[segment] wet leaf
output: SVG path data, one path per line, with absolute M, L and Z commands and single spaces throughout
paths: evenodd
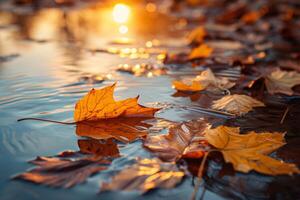
M 190 53 L 188 57 L 190 60 L 202 58 L 206 58 L 210 56 L 212 53 L 213 51 L 214 50 L 205 44 L 202 44 L 196 48 L 193 49 Z
M 181 81 L 173 81 L 172 84 L 173 88 L 174 88 L 179 91 L 196 92 L 201 91 L 205 89 L 204 85 L 203 85 L 198 81 L 192 81 L 192 83 L 193 84 L 189 85 Z
M 220 99 L 213 102 L 212 108 L 215 109 L 219 110 L 223 110 L 230 113 L 237 115 L 241 115 L 246 113 L 250 111 L 255 107 L 261 107 L 265 106 L 264 103 L 261 102 L 249 96 L 245 95 L 233 94 L 235 95 L 227 95 Z
M 179 183 L 180 183 L 185 174 L 183 171 L 179 170 L 177 166 L 173 163 L 167 163 L 163 162 L 158 159 L 142 159 L 136 163 L 120 172 L 112 178 L 111 182 L 107 183 L 103 183 L 101 187 L 101 191 L 107 191 L 120 190 L 129 191 L 138 190 L 144 193 L 152 189 L 159 188 L 163 188 L 167 189 L 175 187 Z
M 148 136 L 144 144 L 145 148 L 146 147 L 162 160 L 167 161 L 176 161 L 182 157 L 187 158 L 199 158 L 203 156 L 206 146 L 207 148 L 207 143 L 204 139 L 203 131 L 207 127 L 207 123 L 203 120 L 191 121 L 183 123 L 170 127 L 169 132 L 167 135 Z
M 234 83 L 229 81 L 229 79 L 223 77 L 218 79 L 210 69 L 206 70 L 201 72 L 201 74 L 199 75 L 193 80 L 191 85 L 186 84 L 180 81 L 173 81 L 173 86 L 176 90 L 180 91 L 184 91 L 195 92 L 205 90 L 210 90 L 210 91 L 218 89 L 221 90 L 228 89 L 234 86 L 236 84 Z
M 77 123 L 76 130 L 76 134 L 79 136 L 92 138 L 97 139 L 106 139 L 113 138 L 119 141 L 127 143 L 127 142 L 131 142 L 139 138 L 146 136 L 147 130 L 150 126 L 149 124 L 142 122 L 145 120 L 150 118 L 142 118 L 134 117 L 130 118 L 120 117 L 118 118 L 109 119 L 94 121 L 85 121 Z
M 78 144 L 80 148 L 79 152 L 67 151 L 63 152 L 56 156 L 47 157 L 41 156 L 37 157 L 35 160 L 31 161 L 32 164 L 37 165 L 37 167 L 29 171 L 16 176 L 15 178 L 24 180 L 53 187 L 58 187 L 69 188 L 74 186 L 85 182 L 87 178 L 101 171 L 106 170 L 108 166 L 111 162 L 111 158 L 118 157 L 119 153 L 117 145 L 110 140 L 105 143 L 100 142 L 95 140 L 79 140 Z
M 80 100 L 76 103 L 74 115 L 74 119 L 76 122 L 85 121 L 94 121 L 102 119 L 116 118 L 121 116 L 126 117 L 142 116 L 145 117 L 152 117 L 156 111 L 160 110 L 155 108 L 150 108 L 142 106 L 137 103 L 138 97 L 134 98 L 130 98 L 125 100 L 117 101 L 114 100 L 113 95 L 115 84 L 111 85 L 98 90 L 93 89 L 86 95 Z
M 190 43 L 194 43 L 198 44 L 202 42 L 203 42 L 204 37 L 208 34 L 206 32 L 204 28 L 204 27 L 201 26 L 195 29 L 191 32 L 190 33 L 188 36 L 188 39 Z
M 277 160 L 270 157 L 268 155 L 277 149 L 285 144 L 284 134 L 276 132 L 274 133 L 265 132 L 263 133 L 250 132 L 244 135 L 239 134 L 239 128 L 235 128 L 223 126 L 220 126 L 214 129 L 207 129 L 205 132 L 205 137 L 209 143 L 219 150 L 223 155 L 225 161 L 231 163 L 235 170 L 242 172 L 247 173 L 252 170 L 265 174 L 270 175 L 278 175 L 298 173 L 300 172 L 296 165 Z
M 272 72 L 271 74 L 266 76 L 265 79 L 265 84 L 267 89 L 270 94 L 280 93 L 288 95 L 292 95 L 293 93 L 292 87 L 300 84 L 300 73 L 293 71 L 287 72 L 289 71 L 283 71 L 279 69 L 276 69 L 278 70 Z
M 195 80 L 201 82 L 205 87 L 209 89 L 211 86 L 211 88 L 228 89 L 234 86 L 236 84 L 232 82 L 231 82 L 226 78 L 225 77 L 217 78 L 214 74 L 210 69 L 208 69 L 204 71 L 199 75 L 197 76 Z

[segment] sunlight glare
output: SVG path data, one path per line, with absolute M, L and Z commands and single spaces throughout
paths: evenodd
M 129 6 L 128 6 L 124 4 L 116 4 L 113 9 L 113 12 L 112 13 L 114 21 L 118 23 L 123 23 L 127 22 L 131 11 Z
M 128 31 L 128 27 L 124 25 L 121 25 L 119 28 L 119 33 L 124 34 L 126 34 Z

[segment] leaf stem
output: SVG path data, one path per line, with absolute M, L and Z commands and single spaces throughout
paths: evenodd
M 39 118 L 35 118 L 30 117 L 26 118 L 22 118 L 17 120 L 18 122 L 28 120 L 42 121 L 47 122 L 62 124 L 67 125 L 72 125 L 77 123 L 73 122 L 64 122 L 53 120 Z
M 211 151 L 209 151 L 205 153 L 200 166 L 198 172 L 197 176 L 198 178 L 198 182 L 197 180 L 195 187 L 194 185 L 194 190 L 192 196 L 191 195 L 191 200 L 195 200 L 196 198 L 196 196 L 198 189 L 199 188 L 202 181 L 202 177 L 204 168 L 208 155 Z
M 285 111 L 280 122 L 280 124 L 283 124 L 284 121 L 288 112 L 289 112 L 290 107 L 288 106 Z

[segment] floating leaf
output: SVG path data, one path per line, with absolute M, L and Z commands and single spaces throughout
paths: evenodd
M 202 58 L 206 58 L 210 56 L 213 50 L 213 49 L 206 45 L 206 44 L 202 44 L 198 47 L 193 49 L 189 55 L 189 58 L 190 60 Z
M 238 115 L 241 115 L 250 111 L 255 107 L 261 107 L 265 106 L 264 103 L 261 102 L 251 97 L 246 95 L 241 95 L 236 94 L 232 95 L 227 95 L 220 99 L 213 102 L 212 108 L 215 109 L 219 110 L 223 110 L 230 113 Z
M 224 89 L 228 89 L 234 86 L 236 84 L 234 83 L 229 81 L 229 79 L 223 77 L 221 78 L 217 78 L 211 70 L 211 69 L 208 68 L 208 69 L 202 72 L 201 73 L 201 74 L 197 76 L 195 80 L 201 82 L 205 87 L 209 89 L 212 88 Z
M 254 132 L 250 132 L 246 134 L 240 135 L 239 132 L 239 128 L 235 128 L 223 126 L 220 126 L 214 129 L 207 129 L 205 132 L 205 137 L 209 143 L 219 150 L 223 155 L 225 161 L 231 163 L 235 170 L 242 172 L 247 173 L 252 170 L 265 174 L 272 175 L 278 175 L 298 173 L 300 172 L 296 165 L 283 162 L 272 158 L 267 155 L 271 153 L 277 149 L 285 144 L 284 134 L 276 132 L 272 133 L 266 132 L 258 134 Z
M 29 171 L 16 176 L 15 178 L 24 180 L 53 187 L 58 187 L 69 188 L 81 183 L 85 182 L 87 178 L 99 172 L 107 169 L 107 165 L 111 163 L 111 158 L 118 157 L 119 153 L 117 146 L 113 141 L 109 140 L 105 143 L 101 143 L 95 140 L 79 140 L 78 145 L 79 143 L 80 151 L 76 152 L 70 151 L 63 152 L 56 156 L 48 157 L 39 156 L 34 160 L 30 163 L 39 166 Z
M 189 158 L 199 158 L 204 155 L 205 147 L 207 147 L 207 143 L 204 139 L 203 131 L 207 127 L 207 123 L 202 120 L 196 120 L 198 121 L 193 121 L 182 123 L 178 125 L 174 126 L 169 129 L 169 133 L 166 135 L 148 136 L 145 142 L 144 141 L 144 146 L 151 150 L 156 156 L 165 161 L 176 161 L 182 157 Z
M 150 118 L 144 118 L 132 117 L 130 118 L 120 117 L 118 118 L 109 119 L 94 121 L 85 121 L 77 123 L 76 130 L 76 134 L 79 136 L 88 137 L 96 139 L 106 139 L 113 138 L 125 143 L 130 142 L 143 137 L 147 135 L 147 129 L 150 125 L 142 121 Z
M 120 172 L 112 178 L 111 183 L 103 183 L 101 187 L 101 191 L 121 190 L 128 191 L 138 190 L 144 193 L 152 189 L 157 188 L 165 188 L 167 189 L 175 187 L 179 183 L 180 183 L 185 174 L 183 171 L 179 170 L 177 166 L 173 163 L 167 163 L 163 162 L 158 159 L 142 159 L 136 163 Z
M 204 90 L 206 88 L 198 81 L 192 81 L 192 83 L 193 84 L 189 85 L 183 82 L 179 81 L 173 81 L 172 84 L 173 88 L 174 88 L 179 91 L 182 91 L 195 92 Z
M 283 71 L 279 69 L 276 69 L 278 70 L 272 72 L 271 74 L 266 76 L 265 79 L 265 84 L 267 89 L 270 94 L 280 93 L 288 95 L 292 95 L 293 93 L 292 87 L 300 84 L 300 73 L 299 73 L 295 71 L 287 72 L 289 71 Z
M 205 27 L 200 26 L 202 27 L 199 27 L 195 29 L 188 35 L 188 39 L 190 43 L 195 43 L 199 44 L 199 43 L 203 42 L 204 37 L 208 34 L 206 32 L 204 28 Z
M 76 122 L 85 121 L 94 121 L 102 119 L 116 118 L 121 116 L 126 117 L 142 116 L 145 117 L 152 117 L 156 111 L 160 109 L 144 107 L 138 104 L 138 97 L 134 98 L 130 98 L 125 100 L 117 101 L 114 100 L 113 95 L 115 84 L 112 85 L 98 90 L 93 89 L 86 95 L 80 100 L 76 103 L 74 115 L 74 119 Z
M 176 90 L 180 91 L 184 91 L 195 92 L 205 90 L 205 89 L 209 90 L 222 89 L 220 90 L 227 89 L 228 89 L 234 86 L 236 84 L 234 83 L 229 81 L 229 79 L 225 78 L 217 78 L 214 74 L 210 69 L 208 69 L 206 70 L 201 72 L 201 74 L 199 75 L 193 80 L 191 85 L 186 84 L 180 81 L 173 81 L 173 86 Z

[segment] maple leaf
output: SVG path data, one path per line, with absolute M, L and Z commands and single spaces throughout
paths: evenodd
M 179 124 L 174 126 L 169 129 L 169 133 L 166 135 L 148 136 L 143 145 L 150 150 L 157 156 L 161 159 L 165 161 L 176 161 L 182 157 L 187 158 L 199 158 L 204 155 L 205 147 L 207 147 L 207 143 L 204 139 L 203 130 L 207 127 L 207 123 L 202 120 L 198 120 L 196 121 L 192 121 Z
M 241 115 L 246 113 L 252 110 L 254 106 L 255 107 L 261 107 L 265 106 L 264 103 L 261 102 L 249 96 L 245 95 L 233 94 L 235 95 L 227 95 L 218 100 L 214 101 L 213 102 L 212 108 L 215 109 L 219 110 L 223 110 L 230 113 L 237 115 Z
M 202 44 L 196 48 L 193 49 L 190 53 L 188 57 L 191 60 L 201 58 L 206 58 L 210 56 L 213 51 L 214 50 L 205 44 Z
M 88 177 L 99 172 L 107 169 L 107 167 L 111 162 L 110 158 L 114 158 L 119 156 L 119 152 L 116 144 L 112 140 L 108 140 L 105 144 L 95 140 L 79 140 L 78 142 L 80 149 L 78 152 L 68 151 L 63 152 L 56 156 L 48 157 L 39 156 L 30 163 L 39 166 L 29 171 L 16 176 L 15 179 L 20 179 L 28 181 L 39 184 L 42 184 L 53 187 L 58 187 L 69 188 L 81 183 L 85 182 Z
M 205 132 L 205 137 L 209 143 L 220 151 L 223 155 L 225 161 L 231 163 L 235 170 L 246 173 L 252 170 L 265 174 L 272 175 L 278 175 L 298 173 L 300 172 L 296 165 L 277 160 L 270 157 L 268 155 L 277 149 L 285 144 L 284 134 L 276 132 L 272 133 L 266 132 L 257 134 L 253 131 L 243 135 L 239 134 L 239 128 L 228 127 L 224 126 L 220 126 L 214 129 L 207 129 Z
M 160 110 L 155 108 L 150 108 L 139 105 L 137 101 L 139 97 L 126 99 L 125 100 L 117 101 L 114 100 L 113 95 L 114 89 L 116 84 L 113 85 L 105 87 L 99 90 L 93 89 L 86 95 L 80 100 L 76 103 L 74 115 L 74 119 L 76 122 L 85 121 L 95 121 L 101 119 L 116 118 L 121 116 L 126 117 L 132 117 L 139 116 L 148 117 L 152 117 L 156 111 Z
M 267 89 L 270 94 L 280 93 L 288 95 L 292 95 L 293 93 L 292 87 L 300 84 L 300 73 L 298 73 L 295 71 L 287 72 L 289 71 L 283 71 L 279 69 L 277 69 L 270 74 L 266 76 L 265 77 L 265 84 Z
M 122 190 L 129 191 L 138 190 L 144 193 L 152 189 L 157 188 L 164 188 L 168 189 L 173 187 L 177 185 L 181 181 L 185 174 L 183 171 L 179 170 L 175 163 L 169 163 L 163 162 L 158 159 L 154 158 L 155 159 L 146 159 L 138 160 L 138 162 L 127 168 L 123 170 L 113 177 L 110 183 L 103 183 L 101 187 L 101 191 Z
M 225 78 L 217 78 L 211 70 L 212 69 L 209 69 L 202 71 L 200 75 L 199 75 L 193 80 L 191 85 L 186 84 L 180 81 L 173 81 L 173 86 L 176 90 L 181 91 L 186 91 L 195 92 L 205 90 L 205 89 L 210 90 L 219 89 L 223 90 L 224 89 L 228 89 L 234 86 L 236 84 L 234 83 L 229 81 L 229 79 Z
M 96 121 L 85 121 L 77 123 L 76 128 L 76 134 L 79 136 L 92 138 L 97 139 L 106 139 L 113 138 L 119 141 L 127 143 L 127 142 L 131 142 L 139 138 L 146 136 L 147 130 L 151 125 L 143 122 L 145 120 L 150 118 L 134 117 L 129 118 L 121 117 L 116 118 L 100 120 Z

